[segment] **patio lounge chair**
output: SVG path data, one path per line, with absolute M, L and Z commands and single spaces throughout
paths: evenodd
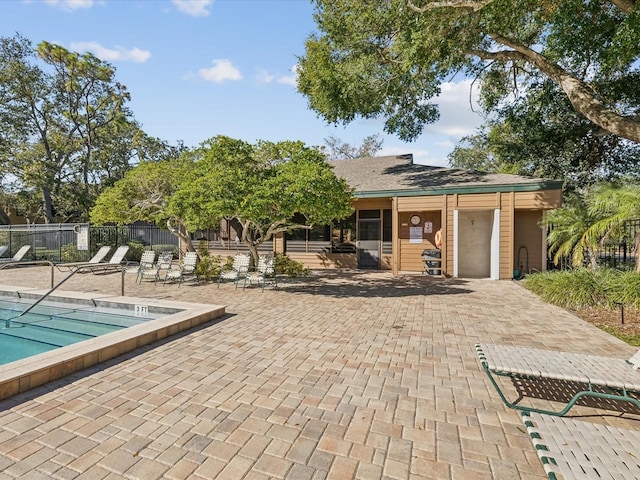
M 116 271 L 108 267 L 114 265 L 119 265 L 126 262 L 125 257 L 130 247 L 127 245 L 118 247 L 111 257 L 108 262 L 104 262 L 96 265 L 94 269 L 92 265 L 87 266 L 90 267 L 90 271 L 95 274 L 101 271 L 103 273 L 111 272 Z M 104 268 L 100 268 L 101 264 Z
M 640 457 L 637 451 L 640 444 L 640 431 L 618 428 L 565 417 L 561 418 L 533 413 L 523 413 L 522 418 L 525 426 L 549 479 L 554 480 L 560 479 L 569 480 L 596 479 L 600 480 L 611 479 L 627 480 L 640 478 Z
M 24 245 L 17 251 L 13 257 L 9 258 L 4 258 L 0 259 L 0 262 L 18 262 L 22 260 L 26 254 L 27 252 L 31 247 L 30 245 Z
M 220 274 L 218 280 L 218 288 L 223 281 L 233 281 L 236 288 L 240 279 L 245 277 L 248 271 L 251 258 L 249 254 L 236 254 L 234 258 L 233 265 L 231 270 L 223 270 Z
M 275 260 L 273 255 L 267 254 L 259 255 L 259 261 L 255 271 L 246 273 L 244 281 L 243 290 L 248 286 L 250 286 L 255 282 L 259 287 L 261 284 L 263 292 L 266 283 L 271 283 L 277 287 L 275 272 Z
M 159 276 L 159 265 L 155 263 L 156 257 L 156 252 L 152 250 L 147 250 L 142 253 L 139 267 L 138 268 L 137 277 L 136 279 L 140 284 L 144 278 L 151 278 L 157 283 Z
M 507 407 L 527 412 L 535 412 L 561 416 L 566 414 L 581 397 L 592 397 L 610 400 L 630 402 L 640 409 L 640 400 L 634 396 L 629 395 L 629 392 L 640 392 L 640 350 L 628 360 L 609 357 L 544 350 L 530 348 L 484 344 L 477 344 L 475 348 L 483 368 L 500 397 Z M 563 409 L 559 411 L 544 410 L 520 405 L 515 401 L 509 402 L 499 386 L 494 375 L 516 378 L 541 379 L 551 379 L 587 385 L 586 389 L 577 392 Z M 599 387 L 609 393 L 594 391 L 592 387 Z
M 198 257 L 196 252 L 188 252 L 184 255 L 181 263 L 177 269 L 169 269 L 165 275 L 164 284 L 168 281 L 178 281 L 178 287 L 186 279 L 190 277 L 194 277 L 199 285 L 199 277 L 196 272 L 196 269 Z
M 4 245 L 0 246 L 0 257 L 8 250 L 8 246 Z
M 98 264 L 102 262 L 107 255 L 111 249 L 111 246 L 102 246 L 96 253 L 92 258 L 85 262 L 70 262 L 55 264 L 58 269 L 66 268 L 71 269 L 74 267 L 85 265 Z

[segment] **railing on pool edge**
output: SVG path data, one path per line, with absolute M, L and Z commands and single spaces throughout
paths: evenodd
M 54 286 L 54 270 L 55 264 L 47 260 L 39 260 L 41 261 L 13 262 L 8 262 L 0 265 L 0 269 L 8 268 L 12 266 L 47 265 L 51 265 L 51 288 L 41 297 L 19 314 L 16 316 L 5 320 L 5 328 L 10 328 L 11 321 L 24 315 L 40 303 L 59 287 L 77 273 L 81 271 L 88 271 L 93 273 L 100 270 L 113 271 L 121 271 L 121 296 L 124 296 L 124 281 L 126 270 L 126 266 L 119 264 L 91 264 L 79 265 L 68 275 Z

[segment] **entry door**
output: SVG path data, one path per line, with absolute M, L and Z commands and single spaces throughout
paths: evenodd
M 358 268 L 363 269 L 380 269 L 380 264 L 381 252 L 380 221 L 379 219 L 360 219 L 358 223 Z

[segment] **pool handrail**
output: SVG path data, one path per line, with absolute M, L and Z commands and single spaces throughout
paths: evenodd
M 95 269 L 105 270 L 120 271 L 121 273 L 121 296 L 124 296 L 124 281 L 126 270 L 125 265 L 119 264 L 87 264 L 79 265 L 68 275 L 54 286 L 54 269 L 55 265 L 53 262 L 46 260 L 35 260 L 37 261 L 17 262 L 8 262 L 0 265 L 0 269 L 6 268 L 12 266 L 43 265 L 51 265 L 51 288 L 40 298 L 15 317 L 7 319 L 6 323 L 8 323 L 12 320 L 23 316 L 40 303 L 75 274 L 83 270 L 91 271 Z

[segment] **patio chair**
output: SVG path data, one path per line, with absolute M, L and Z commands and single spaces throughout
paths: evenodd
M 111 269 L 107 266 L 114 265 L 119 265 L 123 263 L 126 264 L 125 257 L 130 247 L 127 245 L 118 247 L 111 257 L 108 262 L 99 263 L 95 265 L 94 269 L 92 265 L 87 265 L 90 267 L 90 271 L 95 274 L 99 272 L 106 273 L 116 271 Z M 100 269 L 100 265 L 104 265 L 104 268 Z
M 507 407 L 526 412 L 534 412 L 560 416 L 564 415 L 583 397 L 593 397 L 609 400 L 630 402 L 640 409 L 640 400 L 634 396 L 630 396 L 629 392 L 640 392 L 640 350 L 628 360 L 609 357 L 544 350 L 530 348 L 484 344 L 477 344 L 475 348 L 483 368 L 500 397 Z M 558 380 L 586 385 L 586 389 L 576 392 L 565 407 L 557 412 L 519 405 L 518 400 L 508 401 L 493 375 L 515 378 Z M 594 386 L 606 391 L 594 391 Z
M 534 413 L 523 413 L 522 418 L 531 440 L 550 480 L 610 479 L 623 480 L 640 478 L 640 457 L 637 452 L 640 444 L 640 431 L 619 428 L 566 417 L 562 418 Z
M 18 262 L 22 260 L 23 259 L 27 252 L 31 247 L 30 245 L 23 245 L 14 255 L 13 257 L 9 258 L 0 258 L 0 262 Z
M 159 276 L 159 265 L 155 263 L 156 257 L 155 251 L 151 250 L 147 250 L 142 253 L 140 263 L 138 269 L 136 280 L 141 283 L 144 278 L 150 277 L 157 283 Z
M 231 270 L 222 270 L 218 278 L 218 288 L 223 281 L 233 281 L 236 289 L 240 279 L 245 277 L 248 272 L 251 258 L 249 254 L 236 254 L 233 263 Z
M 4 245 L 0 246 L 0 257 L 8 250 L 8 246 Z
M 243 290 L 248 286 L 250 286 L 255 282 L 259 287 L 261 284 L 263 292 L 266 284 L 271 283 L 277 287 L 275 272 L 275 260 L 273 255 L 269 254 L 259 255 L 259 260 L 258 265 L 255 270 L 246 274 L 244 279 Z
M 58 269 L 66 268 L 71 269 L 78 266 L 94 264 L 98 264 L 102 262 L 107 255 L 111 249 L 111 246 L 102 246 L 96 253 L 92 258 L 85 262 L 70 262 L 55 264 Z
M 166 274 L 163 284 L 166 284 L 167 281 L 178 281 L 178 287 L 182 284 L 185 279 L 194 277 L 199 285 L 199 277 L 196 271 L 198 257 L 196 252 L 188 252 L 184 254 L 181 264 L 180 264 L 177 269 L 169 269 Z

